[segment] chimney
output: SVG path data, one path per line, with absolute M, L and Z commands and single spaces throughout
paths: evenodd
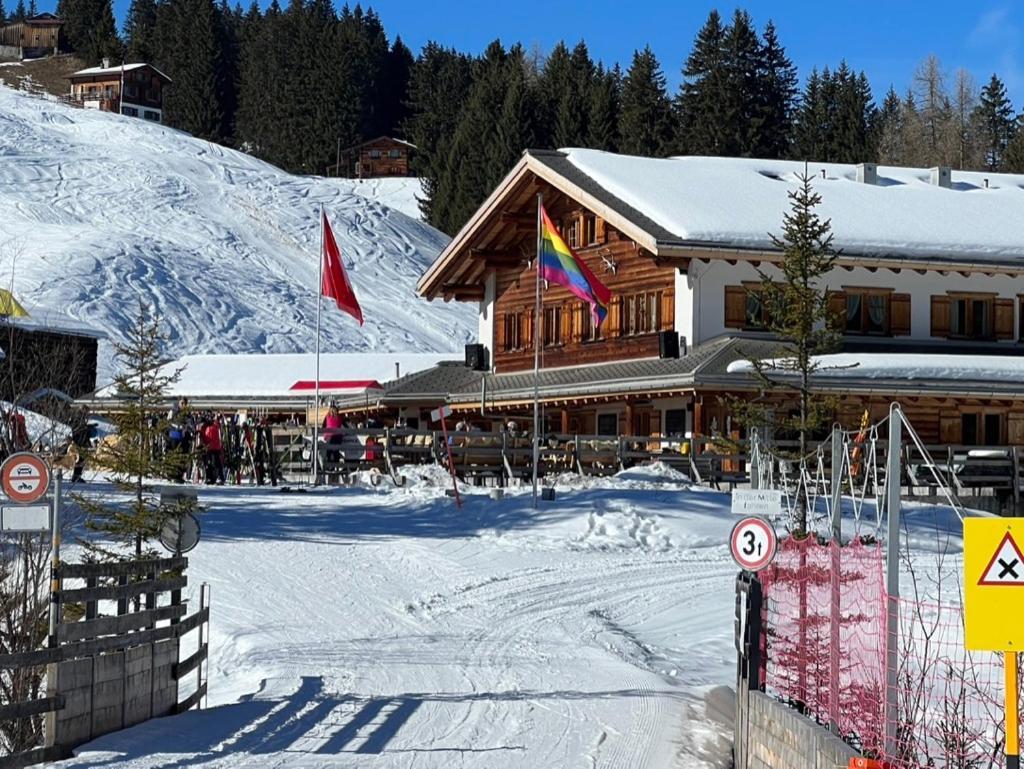
M 110 59 L 108 58 L 103 58 L 102 61 L 102 68 L 105 69 L 109 69 L 110 65 Z
M 873 185 L 877 185 L 877 166 L 875 163 L 866 162 L 857 164 L 856 169 L 856 178 L 857 182 Z
M 400 362 L 396 360 L 395 365 L 395 378 L 396 380 L 400 378 L 401 377 L 400 370 Z
M 931 184 L 946 188 L 951 188 L 951 168 L 946 166 L 938 166 L 930 169 L 930 180 Z

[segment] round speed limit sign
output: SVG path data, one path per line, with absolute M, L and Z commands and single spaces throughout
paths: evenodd
M 735 561 L 742 569 L 752 572 L 760 571 L 770 564 L 775 557 L 777 546 L 777 537 L 773 526 L 766 520 L 756 517 L 746 517 L 738 522 L 733 528 L 730 539 L 731 553 Z

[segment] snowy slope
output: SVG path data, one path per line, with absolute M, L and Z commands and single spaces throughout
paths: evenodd
M 324 303 L 323 351 L 381 351 L 457 352 L 472 337 L 475 320 L 472 307 L 428 303 L 415 297 L 413 284 L 447 241 L 446 236 L 414 218 L 418 180 L 401 179 L 373 182 L 293 176 L 248 156 L 145 121 L 76 109 L 0 87 L 0 282 L 28 303 L 56 308 L 117 338 L 130 320 L 139 297 L 156 308 L 165 320 L 174 355 L 210 352 L 294 352 L 312 350 L 319 241 L 318 212 L 322 203 L 332 222 L 367 323 L 363 328 Z M 109 358 L 101 360 L 101 371 L 110 371 Z M 397 210 L 381 203 L 380 198 L 395 202 Z

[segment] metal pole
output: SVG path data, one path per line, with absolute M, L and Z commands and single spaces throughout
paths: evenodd
M 831 474 L 832 536 L 837 543 L 841 543 L 841 528 L 842 518 L 841 513 L 842 491 L 843 450 L 842 441 L 842 433 L 839 425 L 834 425 L 831 438 Z
M 829 703 L 830 728 L 834 734 L 839 735 L 840 703 L 839 699 L 840 673 L 839 653 L 841 637 L 840 631 L 841 609 L 841 524 L 842 520 L 841 511 L 842 495 L 841 491 L 843 458 L 842 435 L 839 425 L 834 425 L 832 431 L 831 474 L 832 534 L 830 546 L 831 554 L 830 584 L 831 588 L 830 615 L 830 674 Z
M 317 486 L 319 479 L 319 452 L 318 448 L 319 426 L 320 370 L 320 339 L 321 333 L 322 287 L 323 264 L 324 260 L 325 216 L 323 204 L 321 204 L 320 212 L 321 228 L 321 247 L 318 265 L 318 279 L 316 289 L 317 315 L 316 324 L 315 357 L 315 397 L 313 409 L 314 417 L 314 425 L 312 449 L 312 485 Z
M 1006 652 L 1004 657 L 1005 677 L 1005 716 L 1006 769 L 1019 769 L 1020 765 L 1018 684 L 1017 661 L 1017 652 Z
M 890 410 L 886 478 L 887 549 L 886 568 L 887 615 L 886 626 L 886 681 L 885 704 L 886 735 L 885 746 L 887 756 L 895 756 L 897 751 L 898 694 L 897 688 L 898 678 L 899 603 L 900 591 L 899 566 L 901 501 L 900 468 L 903 414 L 899 404 L 894 403 Z
M 54 482 L 54 496 L 52 508 L 51 537 L 51 590 L 49 620 L 49 631 L 48 646 L 54 649 L 57 645 L 57 629 L 60 619 L 60 612 L 59 593 L 61 585 L 58 576 L 60 561 L 61 529 L 61 500 L 63 476 L 63 471 L 58 469 Z
M 761 460 L 760 453 L 759 432 L 757 428 L 752 428 L 750 432 L 750 467 L 749 471 L 750 485 L 751 489 L 755 490 L 760 488 L 760 466 Z
M 542 220 L 541 216 L 543 201 L 542 193 L 537 193 L 537 242 L 536 261 L 534 342 L 535 350 L 533 421 L 533 461 L 532 478 L 533 508 L 538 508 L 538 474 L 540 438 L 539 395 L 539 380 L 540 346 L 542 344 L 541 281 Z
M 209 584 L 204 582 L 200 587 L 200 612 L 208 606 L 208 596 Z M 205 623 L 200 622 L 198 628 L 198 645 L 197 649 L 198 653 L 202 653 L 204 641 L 204 631 Z M 201 690 L 203 683 L 203 663 L 200 659 L 200 663 L 197 667 L 197 691 Z M 202 709 L 202 702 L 201 699 L 197 702 L 197 709 Z

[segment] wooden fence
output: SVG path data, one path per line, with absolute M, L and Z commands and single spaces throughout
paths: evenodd
M 190 615 L 180 592 L 187 586 L 187 557 L 107 563 L 61 564 L 54 573 L 58 586 L 52 597 L 59 609 L 57 630 L 47 649 L 0 656 L 0 669 L 14 670 L 46 666 L 46 698 L 0 705 L 0 719 L 44 718 L 45 745 L 21 753 L 0 758 L 0 769 L 10 769 L 69 757 L 74 748 L 102 735 L 157 717 L 178 713 L 200 704 L 207 691 L 202 668 L 208 654 L 208 636 L 204 630 L 209 621 L 208 593 L 205 584 L 200 593 L 200 607 Z M 181 639 L 195 630 L 197 634 L 196 652 L 181 660 Z M 196 678 L 195 690 L 181 700 L 182 682 L 192 673 Z M 102 614 L 104 607 L 116 608 L 116 613 Z

